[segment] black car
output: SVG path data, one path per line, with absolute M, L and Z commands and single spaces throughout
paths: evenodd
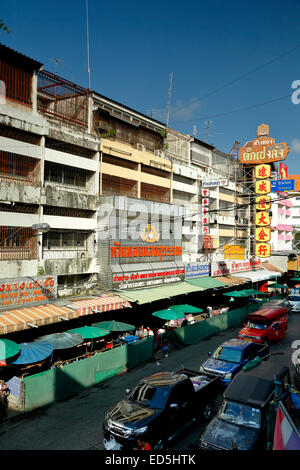
M 105 442 L 112 438 L 125 449 L 135 448 L 137 439 L 145 440 L 150 443 L 152 449 L 162 449 L 188 425 L 200 418 L 209 419 L 213 416 L 214 401 L 220 392 L 220 379 L 185 369 L 183 369 L 175 373 L 169 372 L 160 372 L 142 379 L 128 394 L 125 399 L 121 400 L 114 408 L 107 413 L 103 426 Z
M 225 399 L 216 417 L 210 422 L 201 436 L 199 446 L 200 450 L 247 450 L 266 449 L 268 424 L 272 413 L 274 418 L 274 394 L 276 390 L 283 402 L 290 397 L 290 375 L 288 367 L 282 367 L 277 365 L 272 361 L 268 361 L 248 370 L 243 370 L 234 378 L 232 382 L 225 391 L 223 395 Z

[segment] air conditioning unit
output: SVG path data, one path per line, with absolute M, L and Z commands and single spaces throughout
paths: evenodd
M 155 149 L 154 151 L 154 155 L 158 157 L 164 158 L 165 155 L 163 150 L 159 149 Z
M 138 143 L 137 146 L 137 150 L 142 151 L 146 151 L 146 149 L 144 145 Z
M 109 124 L 107 122 L 99 120 L 98 123 L 98 128 L 102 130 L 108 130 L 109 128 Z

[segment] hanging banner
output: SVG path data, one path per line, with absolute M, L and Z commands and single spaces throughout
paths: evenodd
M 289 178 L 288 175 L 288 166 L 286 164 L 280 163 L 279 164 L 279 180 L 285 180 Z

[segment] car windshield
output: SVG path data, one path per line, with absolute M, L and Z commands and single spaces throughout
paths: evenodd
M 261 323 L 257 323 L 251 322 L 249 321 L 246 326 L 248 328 L 257 329 L 261 329 L 263 330 L 268 328 L 268 324 Z
M 300 295 L 291 295 L 293 296 L 289 296 L 288 299 L 290 301 L 299 302 L 300 300 Z
M 127 399 L 134 402 L 149 408 L 159 408 L 159 409 L 163 408 L 166 402 L 168 397 L 169 391 L 168 387 L 159 387 L 146 383 L 140 383 L 128 394 Z
M 261 413 L 259 409 L 254 407 L 234 402 L 228 402 L 226 401 L 220 411 L 220 418 L 227 421 L 240 425 L 242 425 L 253 428 L 260 428 L 260 419 Z
M 241 351 L 232 348 L 222 347 L 221 346 L 217 348 L 212 357 L 216 359 L 227 361 L 229 362 L 240 363 L 241 359 Z

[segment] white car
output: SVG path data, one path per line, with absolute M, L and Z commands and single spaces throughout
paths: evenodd
M 289 295 L 287 299 L 290 303 L 291 304 L 291 308 L 292 312 L 300 312 L 300 294 L 291 294 L 293 295 Z

